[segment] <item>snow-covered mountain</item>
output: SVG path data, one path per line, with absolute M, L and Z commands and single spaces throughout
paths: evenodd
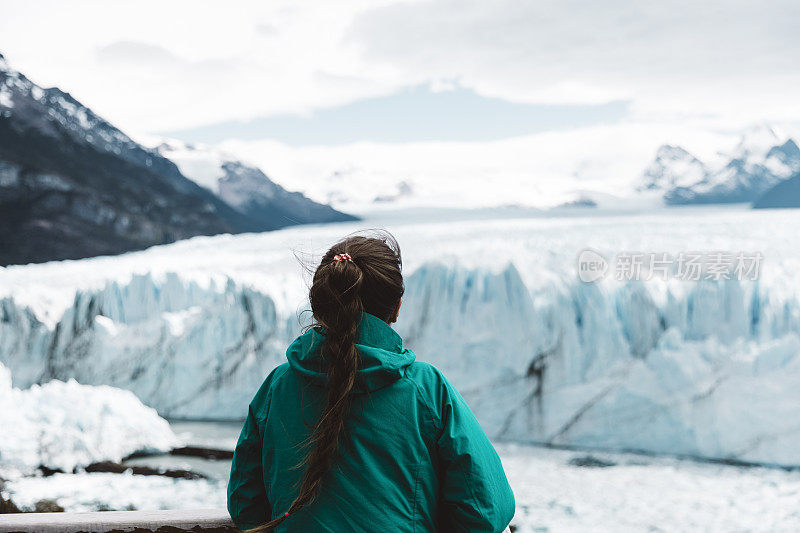
M 613 126 L 545 133 L 490 143 L 410 143 L 394 144 L 363 142 L 348 145 L 293 147 L 271 140 L 230 140 L 219 145 L 227 151 L 272 170 L 313 199 L 355 213 L 366 215 L 403 209 L 490 209 L 510 207 L 536 209 L 593 207 L 600 211 L 644 211 L 672 204 L 752 201 L 760 192 L 788 176 L 799 160 L 793 153 L 797 144 L 780 127 L 762 124 L 753 127 L 742 136 L 735 133 L 695 129 L 687 125 L 621 123 Z
M 800 213 L 730 209 L 691 218 L 669 211 L 641 215 L 428 222 L 395 220 L 391 228 L 404 248 L 407 288 L 397 329 L 420 359 L 436 363 L 459 388 L 492 438 L 685 454 L 730 459 L 800 465 L 800 427 L 787 423 L 800 415 L 800 291 L 792 281 L 800 251 L 787 237 L 800 222 Z M 198 238 L 114 257 L 0 269 L 0 360 L 11 370 L 16 387 L 71 377 L 88 384 L 107 384 L 131 390 L 166 417 L 239 418 L 265 375 L 284 359 L 284 349 L 299 331 L 307 287 L 292 251 L 319 253 L 356 225 L 289 228 L 271 233 Z M 589 246 L 610 257 L 615 251 L 752 250 L 755 242 L 764 258 L 759 282 L 728 280 L 693 282 L 664 281 L 581 283 L 575 272 L 576 252 Z
M 681 187 L 689 187 L 703 180 L 708 172 L 706 165 L 686 150 L 678 146 L 664 145 L 658 149 L 655 159 L 642 175 L 641 183 L 638 188 L 641 191 L 669 191 Z
M 731 152 L 720 154 L 720 161 L 715 163 L 705 163 L 681 147 L 666 145 L 659 148 L 655 159 L 642 175 L 638 191 L 658 191 L 668 204 L 703 204 L 753 202 L 768 190 L 800 170 L 800 150 L 794 140 L 777 128 L 764 124 L 750 128 Z
M 276 194 L 271 200 L 263 196 L 243 210 L 224 201 L 220 197 L 181 174 L 176 165 L 155 151 L 143 147 L 59 88 L 41 88 L 16 71 L 0 55 L 0 265 L 113 254 L 199 235 L 271 230 L 302 222 L 322 222 L 345 216 L 298 195 Z
M 183 174 L 201 186 L 209 190 L 232 207 L 256 220 L 262 220 L 267 223 L 276 216 L 284 216 L 286 224 L 336 222 L 356 220 L 356 217 L 340 212 L 325 204 L 316 203 L 298 192 L 290 192 L 274 182 L 258 167 L 241 161 L 228 154 L 210 147 L 183 143 L 176 140 L 168 140 L 157 145 L 156 150 L 165 157 L 176 163 Z

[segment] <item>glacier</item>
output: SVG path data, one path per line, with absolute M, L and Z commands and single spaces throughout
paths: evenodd
M 99 461 L 119 461 L 135 452 L 163 453 L 180 444 L 167 421 L 160 417 L 153 408 L 144 406 L 132 392 L 105 386 L 89 386 L 80 384 L 73 380 L 66 382 L 55 380 L 23 390 L 13 387 L 9 370 L 0 364 L 0 428 L 0 477 L 7 479 L 33 473 L 39 466 L 71 472 L 75 468 L 84 467 Z
M 615 216 L 444 221 L 392 221 L 391 229 L 405 249 L 406 293 L 396 329 L 420 359 L 434 363 L 458 387 L 493 440 L 637 451 L 783 465 L 800 465 L 800 425 L 796 423 L 800 402 L 800 302 L 795 272 L 800 259 L 793 240 L 775 227 L 800 223 L 800 213 L 750 211 L 732 208 Z M 164 417 L 196 419 L 239 419 L 267 372 L 283 361 L 285 348 L 307 322 L 306 283 L 292 252 L 304 251 L 310 264 L 332 242 L 359 226 L 345 224 L 289 229 L 271 233 L 198 238 L 120 256 L 15 267 L 0 270 L 0 361 L 10 369 L 16 386 L 24 388 L 56 379 L 128 389 Z M 759 250 L 766 256 L 764 271 L 757 282 L 731 280 L 690 282 L 672 280 L 579 282 L 574 265 L 578 250 L 590 244 L 601 251 L 711 249 Z

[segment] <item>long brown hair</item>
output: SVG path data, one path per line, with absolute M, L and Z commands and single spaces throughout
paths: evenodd
M 362 313 L 367 312 L 389 323 L 396 321 L 399 303 L 404 291 L 401 253 L 396 241 L 387 231 L 370 236 L 350 236 L 332 246 L 324 255 L 314 274 L 309 298 L 316 328 L 325 334 L 321 352 L 328 364 L 327 403 L 308 440 L 310 450 L 299 466 L 305 468 L 298 495 L 284 514 L 250 531 L 268 531 L 282 523 L 286 518 L 314 500 L 323 478 L 330 469 L 338 449 L 339 439 L 350 404 L 350 394 L 356 382 L 358 366 L 358 354 L 355 344 Z

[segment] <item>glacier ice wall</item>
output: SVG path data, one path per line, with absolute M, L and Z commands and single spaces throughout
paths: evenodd
M 530 288 L 513 264 L 494 270 L 426 262 L 407 277 L 403 308 L 396 328 L 419 358 L 434 363 L 456 384 L 493 438 L 554 444 L 642 450 L 785 464 L 800 464 L 800 409 L 800 389 L 794 385 L 800 377 L 800 304 L 796 296 L 756 284 L 727 281 L 584 284 L 557 278 Z M 270 295 L 234 281 L 203 286 L 172 273 L 157 279 L 147 274 L 108 283 L 101 289 L 76 293 L 73 303 L 53 328 L 43 323 L 28 309 L 7 298 L 0 300 L 0 360 L 11 369 L 17 387 L 72 377 L 85 384 L 106 384 L 128 389 L 165 416 L 183 418 L 239 418 L 265 375 L 284 360 L 285 347 L 302 330 L 296 313 L 281 312 Z
M 456 270 L 428 264 L 409 279 L 409 293 L 398 328 L 418 352 L 441 368 L 460 388 L 490 434 L 497 439 L 530 440 L 551 444 L 648 451 L 778 464 L 800 464 L 800 421 L 800 390 L 794 385 L 800 377 L 800 316 L 797 298 L 782 292 L 780 297 L 755 283 L 744 284 L 734 280 L 615 284 L 553 283 L 529 292 L 512 264 L 500 273 Z
M 196 282 L 186 282 L 173 273 L 158 281 L 149 275 L 134 275 L 128 283 L 109 282 L 99 291 L 77 292 L 72 305 L 53 328 L 49 328 L 26 309 L 20 309 L 10 297 L 0 301 L 0 358 L 11 370 L 16 385 L 23 387 L 56 379 L 74 378 L 85 384 L 106 384 L 130 390 L 165 416 L 197 418 L 238 418 L 266 374 L 282 361 L 287 340 L 298 332 L 297 320 L 279 319 L 271 297 L 229 281 L 223 288 L 213 284 L 202 289 Z

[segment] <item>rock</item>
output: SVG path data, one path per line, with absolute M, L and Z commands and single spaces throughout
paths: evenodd
M 85 471 L 89 473 L 97 472 L 118 473 L 123 473 L 130 470 L 134 475 L 155 476 L 164 476 L 172 478 L 187 479 L 207 479 L 206 475 L 188 470 L 178 469 L 156 469 L 145 466 L 130 466 L 108 461 L 94 463 L 86 467 Z
M 39 513 L 62 512 L 66 510 L 58 504 L 56 500 L 48 499 L 44 499 L 36 502 L 34 512 Z
M 0 494 L 0 514 L 22 513 L 22 512 L 10 499 L 6 500 Z
M 616 466 L 615 462 L 608 461 L 600 459 L 591 455 L 584 456 L 577 456 L 570 459 L 569 464 L 573 466 L 595 468 L 602 468 Z
M 57 468 L 51 468 L 47 466 L 43 465 L 38 465 L 38 469 L 44 477 L 48 477 L 53 475 L 57 473 L 64 473 L 64 470 Z
M 233 451 L 191 446 L 184 446 L 186 447 L 176 448 L 170 451 L 170 455 L 194 457 L 198 457 L 210 460 L 228 460 L 233 458 Z

